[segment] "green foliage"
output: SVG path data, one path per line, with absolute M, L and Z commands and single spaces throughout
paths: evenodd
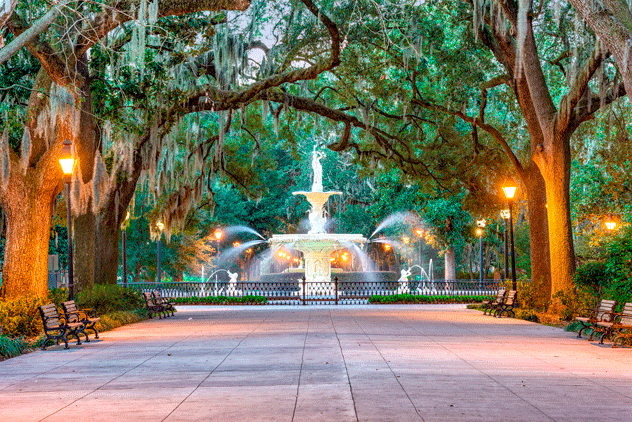
M 68 289 L 66 288 L 55 288 L 50 290 L 49 289 L 48 299 L 50 303 L 54 303 L 58 308 L 60 307 L 62 303 L 68 300 Z
M 516 313 L 516 318 L 517 318 L 533 322 L 539 322 L 539 318 L 535 310 L 531 309 L 519 309 Z
M 21 354 L 30 347 L 30 343 L 22 338 L 11 338 L 6 336 L 0 335 L 0 360 L 5 358 L 9 358 L 17 356 Z
M 100 315 L 111 313 L 118 311 L 132 311 L 143 308 L 144 304 L 141 294 L 134 290 L 125 288 L 117 285 L 95 285 L 90 288 L 86 288 L 79 292 L 76 297 L 77 305 L 82 308 L 88 308 L 93 309 Z
M 605 256 L 605 262 L 606 268 L 610 276 L 610 282 L 605 285 L 602 291 L 603 297 L 609 297 L 618 301 L 620 305 L 632 301 L 632 226 L 629 225 L 620 229 L 618 234 L 606 245 Z
M 372 295 L 369 299 L 369 303 L 374 304 L 405 304 L 409 303 L 413 304 L 430 303 L 479 303 L 485 300 L 493 299 L 492 296 L 479 295 L 473 296 L 461 296 L 439 295 L 434 296 L 422 295 L 401 294 L 384 296 L 378 295 Z
M 111 330 L 121 326 L 145 320 L 147 317 L 147 313 L 145 309 L 138 309 L 131 311 L 116 311 L 106 314 L 100 315 L 100 321 L 96 323 L 96 327 L 99 332 Z
M 0 324 L 4 329 L 4 334 L 11 337 L 16 337 L 20 336 L 33 337 L 39 334 L 42 330 L 42 322 L 37 307 L 46 304 L 46 300 L 42 298 L 34 296 L 21 297 L 23 298 L 4 300 L 0 300 Z
M 559 311 L 559 316 L 561 320 L 568 321 L 572 320 L 582 309 L 592 309 L 598 301 L 592 293 L 579 288 L 575 291 L 563 291 L 561 290 L 555 293 L 552 298 L 554 301 L 558 300 L 562 305 Z
M 577 285 L 587 289 L 592 292 L 596 296 L 598 297 L 603 287 L 609 284 L 611 277 L 605 262 L 599 261 L 597 262 L 588 262 L 578 268 L 574 276 L 574 280 Z
M 222 305 L 245 304 L 252 305 L 256 304 L 258 305 L 267 303 L 267 299 L 262 296 L 250 295 L 246 295 L 241 297 L 214 296 L 204 297 L 180 297 L 171 300 L 176 304 L 189 305 Z

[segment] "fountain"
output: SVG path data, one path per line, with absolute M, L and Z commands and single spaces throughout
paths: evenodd
M 334 251 L 347 248 L 350 243 L 362 244 L 368 241 L 362 234 L 333 234 L 324 232 L 327 218 L 324 214 L 324 206 L 331 195 L 341 195 L 340 191 L 323 191 L 322 178 L 322 168 L 320 161 L 325 155 L 314 148 L 312 155 L 313 182 L 311 191 L 301 191 L 293 192 L 294 195 L 303 195 L 311 205 L 309 213 L 310 229 L 307 234 L 291 234 L 273 235 L 269 242 L 273 248 L 282 246 L 303 252 L 305 277 L 308 282 L 331 283 L 331 255 Z M 319 290 L 323 291 L 321 286 Z

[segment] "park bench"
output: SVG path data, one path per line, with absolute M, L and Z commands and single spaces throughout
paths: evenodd
M 628 302 L 624 306 L 621 312 L 614 314 L 612 321 L 600 321 L 596 322 L 596 327 L 592 332 L 598 331 L 603 333 L 600 340 L 600 344 L 603 344 L 603 341 L 606 336 L 611 336 L 616 333 L 616 336 L 613 340 L 613 348 L 617 348 L 617 342 L 619 339 L 632 338 L 632 302 Z
M 77 345 L 82 344 L 78 333 L 82 333 L 87 336 L 84 330 L 84 324 L 80 322 L 68 322 L 64 317 L 59 315 L 56 306 L 53 304 L 46 304 L 38 307 L 42 319 L 44 331 L 46 338 L 42 344 L 42 350 L 46 350 L 46 344 L 49 340 L 51 341 L 55 340 L 55 344 L 59 344 L 59 340 L 63 340 L 65 344 L 65 349 L 69 349 L 68 342 L 68 335 L 74 335 L 77 340 Z
M 488 310 L 490 315 L 492 315 L 492 312 L 495 311 L 498 306 L 503 303 L 506 290 L 503 286 L 498 291 L 495 299 L 491 300 L 487 300 L 482 302 L 482 307 L 484 311 L 484 315 L 487 315 Z
M 156 304 L 160 305 L 163 309 L 164 316 L 169 316 L 168 313 L 171 312 L 171 316 L 173 316 L 175 311 L 174 304 L 167 298 L 163 297 L 159 291 L 155 290 L 152 293 L 153 299 Z
M 514 308 L 518 306 L 517 291 L 511 289 L 507 295 L 507 296 L 503 302 L 497 306 L 494 316 L 501 318 L 503 313 L 512 314 L 512 317 L 516 317 L 515 316 Z
M 99 338 L 98 332 L 95 326 L 98 321 L 100 321 L 100 317 L 97 316 L 95 311 L 91 309 L 78 309 L 74 300 L 72 300 L 62 303 L 63 312 L 68 322 L 79 322 L 83 323 L 85 327 L 84 330 L 90 330 L 94 332 L 96 340 Z M 87 335 L 86 336 L 86 341 L 89 342 Z
M 144 299 L 149 318 L 151 319 L 152 315 L 158 315 L 160 320 L 162 318 L 162 314 L 164 311 L 163 306 L 155 302 L 153 295 L 149 292 L 143 292 L 143 299 Z
M 604 298 L 596 308 L 592 309 L 583 309 L 579 311 L 579 315 L 575 318 L 582 326 L 578 333 L 577 338 L 581 338 L 582 332 L 586 329 L 596 327 L 597 322 L 611 322 L 614 315 L 615 308 L 618 303 L 614 300 L 605 300 Z M 592 333 L 590 339 L 592 341 Z

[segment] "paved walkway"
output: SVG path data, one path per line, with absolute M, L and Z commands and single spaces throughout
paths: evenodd
M 610 421 L 632 422 L 632 348 L 615 349 L 575 338 L 571 332 L 518 320 L 492 318 L 456 305 L 427 305 L 423 306 L 255 307 L 181 307 L 175 317 L 139 323 L 101 334 L 101 340 L 64 350 L 56 347 L 0 362 L 0 421 L 233 421 Z

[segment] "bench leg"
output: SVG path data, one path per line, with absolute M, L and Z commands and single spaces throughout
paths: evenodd
M 582 324 L 582 328 L 580 329 L 578 333 L 577 338 L 581 338 L 581 336 L 584 330 L 588 328 L 589 328 L 589 326 L 585 324 L 581 321 L 579 322 Z

